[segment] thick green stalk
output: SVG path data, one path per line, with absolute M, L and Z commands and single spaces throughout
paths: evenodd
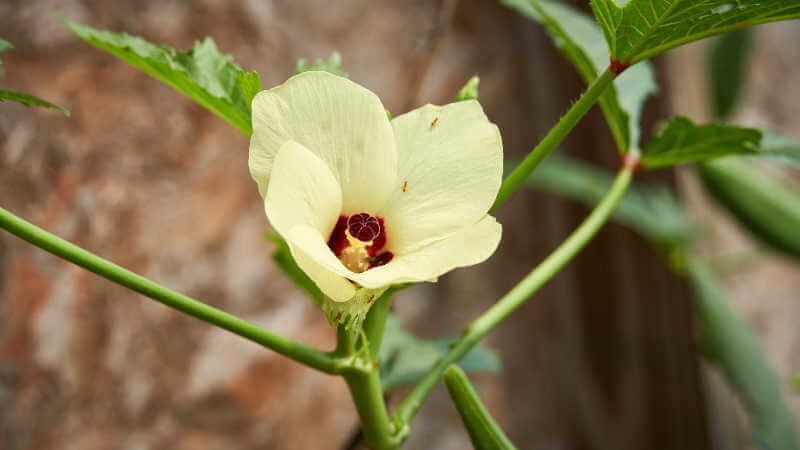
M 340 368 L 337 359 L 328 353 L 318 350 L 266 330 L 254 324 L 164 287 L 137 274 L 89 252 L 18 217 L 0 207 L 0 227 L 26 241 L 51 253 L 143 295 L 209 323 L 218 326 L 264 346 L 304 364 L 327 373 L 336 373 Z
M 364 324 L 364 330 L 369 348 L 370 359 L 373 361 L 378 361 L 378 357 L 388 313 L 391 306 L 392 292 L 390 289 L 379 299 L 375 303 L 369 311 Z
M 371 448 L 375 448 L 380 450 L 397 448 L 405 437 L 404 434 L 395 432 L 394 426 L 390 421 L 384 398 L 379 369 L 377 362 L 370 357 L 372 349 L 361 347 L 356 349 L 354 345 L 355 339 L 352 332 L 339 327 L 337 334 L 337 354 L 344 356 L 352 356 L 352 362 L 341 372 L 350 391 L 360 419 L 364 440 Z M 385 295 L 381 300 L 390 302 L 389 297 Z M 384 323 L 386 314 L 384 311 L 383 316 Z M 373 309 L 379 305 L 375 304 Z
M 481 401 L 478 395 L 463 370 L 456 365 L 450 365 L 444 374 L 444 381 L 451 398 L 459 413 L 471 439 L 474 448 L 484 450 L 512 450 L 516 448 L 497 424 Z
M 608 68 L 595 80 L 569 110 L 549 132 L 546 136 L 507 177 L 503 181 L 495 201 L 489 212 L 492 212 L 505 202 L 508 198 L 544 159 L 548 155 L 558 146 L 580 120 L 591 108 L 597 101 L 606 88 L 610 86 L 617 76 L 615 72 Z
M 517 308 L 575 257 L 594 236 L 608 219 L 631 183 L 634 166 L 629 164 L 619 172 L 608 192 L 589 216 L 563 243 L 509 292 L 467 327 L 459 340 L 455 342 L 449 352 L 441 358 L 423 377 L 397 408 L 393 416 L 393 421 L 398 429 L 407 425 L 414 416 L 429 393 L 437 383 L 448 366 L 460 360 L 477 342 Z

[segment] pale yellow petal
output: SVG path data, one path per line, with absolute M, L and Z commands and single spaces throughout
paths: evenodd
M 396 147 L 391 127 L 379 98 L 367 89 L 347 79 L 324 72 L 311 72 L 300 73 L 279 86 L 257 94 L 253 101 L 253 135 L 251 139 L 249 164 L 252 177 L 257 183 L 263 197 L 275 171 L 274 161 L 279 150 L 287 141 L 292 140 L 307 148 L 326 163 L 341 187 L 343 209 L 348 214 L 367 212 L 373 213 L 384 205 L 396 183 L 397 163 Z
M 428 105 L 394 118 L 392 124 L 398 147 L 399 168 L 396 188 L 390 200 L 380 213 L 386 220 L 390 248 L 397 253 L 406 253 L 448 236 L 464 226 L 478 222 L 487 212 L 494 200 L 502 180 L 502 143 L 498 128 L 488 120 L 479 103 L 475 101 L 464 101 L 442 106 Z

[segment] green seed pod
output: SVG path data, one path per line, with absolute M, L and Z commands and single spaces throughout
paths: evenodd
M 738 219 L 740 223 L 759 239 L 780 251 L 796 257 L 800 257 L 800 189 L 796 189 L 791 186 L 792 182 L 788 177 L 784 180 L 762 167 L 757 166 L 758 160 L 747 158 L 725 158 L 703 163 L 698 166 L 701 177 L 706 187 L 713 195 L 719 203 L 723 205 Z

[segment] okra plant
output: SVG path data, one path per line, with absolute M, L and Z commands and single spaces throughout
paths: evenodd
M 338 333 L 333 350 L 311 348 L 164 287 L 62 239 L 0 208 L 0 227 L 53 254 L 166 305 L 237 334 L 314 369 L 344 378 L 361 421 L 364 442 L 373 449 L 398 449 L 412 432 L 413 418 L 432 389 L 443 379 L 476 448 L 511 448 L 515 447 L 489 415 L 463 371 L 498 369 L 498 357 L 479 342 L 571 261 L 611 217 L 637 231 L 655 246 L 668 265 L 694 286 L 696 311 L 703 328 L 702 355 L 721 369 L 749 412 L 752 443 L 761 448 L 798 448 L 793 419 L 783 399 L 782 384 L 767 365 L 758 341 L 746 323 L 731 310 L 709 264 L 693 249 L 698 236 L 679 202 L 666 187 L 633 185 L 636 173 L 683 165 L 695 166 L 707 187 L 755 236 L 785 254 L 800 256 L 800 192 L 762 171 L 764 163 L 800 168 L 800 143 L 776 133 L 724 123 L 736 96 L 737 83 L 726 83 L 742 71 L 723 72 L 712 90 L 719 121 L 700 125 L 682 116 L 666 118 L 654 138 L 642 143 L 639 121 L 643 104 L 658 88 L 649 60 L 670 49 L 708 37 L 734 32 L 714 42 L 720 49 L 712 59 L 712 73 L 730 62 L 744 61 L 747 28 L 762 23 L 800 18 L 800 0 L 590 0 L 594 18 L 556 0 L 502 0 L 503 4 L 542 25 L 561 54 L 571 62 L 589 87 L 522 161 L 504 161 L 500 131 L 483 110 L 478 99 L 478 77 L 471 79 L 449 105 L 427 105 L 392 117 L 375 94 L 348 77 L 337 54 L 313 64 L 300 60 L 293 75 L 281 85 L 264 90 L 256 71 L 246 72 L 207 37 L 185 52 L 122 33 L 99 30 L 64 19 L 65 25 L 83 40 L 122 59 L 196 101 L 250 137 L 250 146 L 238 155 L 248 159 L 253 186 L 263 198 L 268 236 L 275 244 L 274 262 L 321 310 Z M 491 257 L 502 237 L 502 227 L 492 215 L 520 187 L 551 190 L 595 206 L 583 223 L 510 291 L 465 327 L 459 338 L 442 342 L 422 342 L 405 332 L 390 311 L 393 292 L 423 282 L 433 282 L 455 268 L 477 264 Z M 601 109 L 621 157 L 616 176 L 557 154 L 547 158 L 596 103 Z M 415 370 L 387 368 L 388 357 L 413 346 Z M 393 412 L 387 409 L 383 394 L 401 383 L 414 386 Z M 0 90 L 0 99 L 66 110 L 28 94 Z M 0 52 L 13 47 L 0 39 Z M 503 178 L 503 165 L 514 168 Z

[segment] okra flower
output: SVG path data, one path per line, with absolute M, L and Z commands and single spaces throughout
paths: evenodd
M 453 269 L 482 262 L 495 251 L 501 236 L 501 225 L 487 213 L 496 196 L 502 177 L 502 143 L 498 128 L 488 121 L 478 101 L 470 100 L 442 106 L 427 105 L 389 120 L 377 95 L 347 79 L 324 72 L 299 73 L 281 85 L 258 94 L 252 102 L 253 132 L 250 144 L 249 169 L 265 202 L 266 215 L 274 229 L 286 240 L 297 263 L 327 297 L 324 307 L 332 322 L 359 320 L 375 299 L 393 284 L 430 281 Z

